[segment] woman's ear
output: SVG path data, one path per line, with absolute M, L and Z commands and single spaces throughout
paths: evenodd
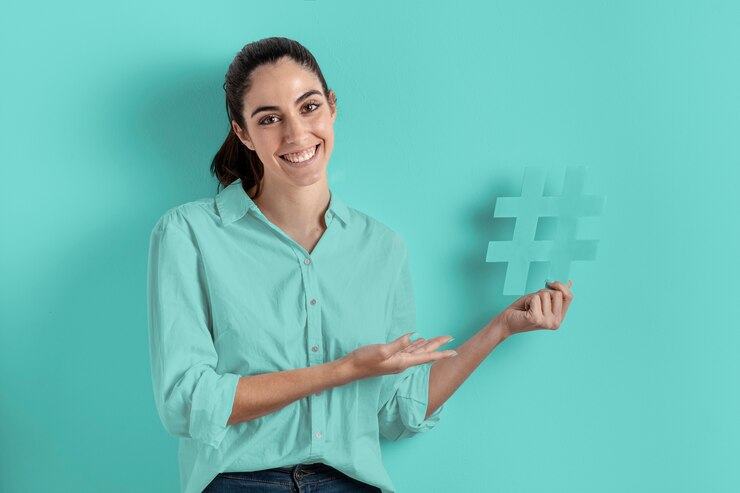
M 232 129 L 242 143 L 251 150 L 254 151 L 254 147 L 247 133 L 239 127 L 238 123 L 233 119 L 231 123 L 232 125 Z
M 335 92 L 333 90 L 329 90 L 329 97 L 328 99 L 329 103 L 332 113 L 331 117 L 335 120 L 337 111 L 337 106 L 336 104 L 337 100 Z

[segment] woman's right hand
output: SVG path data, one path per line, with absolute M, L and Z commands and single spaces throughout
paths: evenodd
M 451 340 L 452 336 L 440 336 L 429 339 L 420 338 L 412 343 L 409 338 L 413 332 L 402 335 L 398 339 L 384 344 L 371 344 L 360 347 L 339 359 L 348 366 L 353 375 L 357 378 L 364 378 L 382 375 L 399 373 L 412 366 L 419 365 L 451 357 L 457 354 L 454 350 L 448 350 L 437 352 L 436 349 Z

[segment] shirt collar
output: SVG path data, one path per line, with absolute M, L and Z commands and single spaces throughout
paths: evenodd
M 250 209 L 258 210 L 257 206 L 243 189 L 241 178 L 238 178 L 218 193 L 215 198 L 216 206 L 223 225 L 225 226 L 239 219 L 249 212 Z M 340 198 L 330 189 L 330 199 L 329 210 L 344 223 L 347 224 L 349 220 L 349 212 L 348 208 Z

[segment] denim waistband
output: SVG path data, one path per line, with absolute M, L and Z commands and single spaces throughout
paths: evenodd
M 271 469 L 286 472 L 291 472 L 297 468 L 304 471 L 321 472 L 330 470 L 334 470 L 332 467 L 324 463 L 318 462 L 320 463 L 303 464 L 299 464 L 291 466 L 279 467 Z

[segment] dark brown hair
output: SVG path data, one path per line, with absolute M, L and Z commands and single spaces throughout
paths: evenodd
M 251 74 L 258 66 L 279 61 L 282 57 L 288 57 L 314 73 L 320 81 L 325 96 L 329 101 L 329 92 L 327 84 L 316 60 L 309 50 L 296 41 L 282 37 L 270 37 L 246 44 L 230 63 L 223 87 L 226 94 L 226 108 L 229 121 L 229 131 L 225 141 L 214 157 L 211 164 L 211 174 L 218 179 L 217 191 L 219 186 L 226 187 L 238 178 L 242 178 L 242 186 L 247 192 L 257 184 L 253 198 L 259 196 L 262 190 L 261 182 L 264 175 L 264 167 L 256 152 L 248 148 L 241 142 L 231 126 L 231 121 L 235 120 L 242 129 L 246 130 L 246 124 L 242 115 L 244 97 L 251 87 Z M 332 103 L 336 104 L 336 97 Z

